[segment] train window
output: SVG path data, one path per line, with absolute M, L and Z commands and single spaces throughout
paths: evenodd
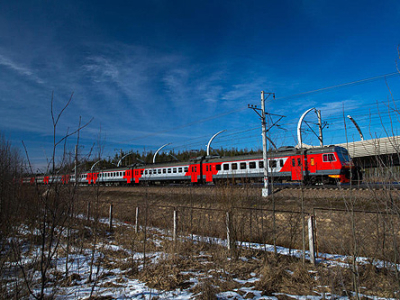
M 177 169 L 175 168 L 173 168 L 173 173 L 177 173 Z
M 295 167 L 296 166 L 295 161 L 295 159 L 292 159 L 292 166 Z
M 269 163 L 269 167 L 272 168 L 276 168 L 277 164 L 276 160 L 270 160 Z
M 280 167 L 283 167 L 284 166 L 284 162 L 283 159 L 280 159 Z
M 143 170 L 142 171 L 141 169 L 140 174 L 143 175 Z
M 167 173 L 167 169 L 163 169 L 163 174 Z
M 168 173 L 171 173 L 171 168 L 168 168 Z
M 240 169 L 246 169 L 246 164 L 247 163 L 244 162 L 240 163 Z
M 263 161 L 259 161 L 259 168 L 262 169 L 264 168 L 264 162 Z
M 181 167 L 179 168 L 178 169 L 178 173 L 182 173 L 182 167 Z
M 232 163 L 232 170 L 236 170 L 238 167 L 237 168 L 237 163 Z
M 161 174 L 162 173 L 162 169 L 158 169 L 158 174 Z
M 251 169 L 255 169 L 256 167 L 256 162 L 252 161 L 254 162 L 249 162 L 249 168 Z
M 299 158 L 297 158 L 297 165 L 300 166 L 301 166 L 301 159 Z
M 229 164 L 223 164 L 223 170 L 229 170 Z
M 145 175 L 147 175 L 148 174 L 148 170 L 145 170 Z
M 217 171 L 221 170 L 221 165 L 217 165 L 215 166 Z
M 149 175 L 152 175 L 152 170 L 149 170 Z
M 184 167 L 184 172 L 188 172 L 188 167 Z
M 336 159 L 334 155 L 335 154 L 329 153 L 331 154 L 323 154 L 323 161 L 326 162 L 331 162 L 336 161 Z

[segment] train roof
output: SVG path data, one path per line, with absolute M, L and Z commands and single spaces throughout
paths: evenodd
M 208 157 L 198 157 L 191 160 L 182 162 L 180 161 L 163 162 L 159 163 L 142 165 L 131 166 L 127 166 L 119 168 L 106 169 L 102 170 L 93 170 L 96 172 L 114 172 L 127 170 L 132 169 L 140 169 L 163 168 L 180 167 L 185 166 L 202 161 L 203 163 L 212 162 L 241 161 L 244 160 L 253 160 L 262 159 L 263 155 L 261 153 L 260 153 L 246 155 L 225 157 L 212 156 Z M 311 154 L 316 154 L 328 152 L 336 152 L 340 149 L 342 151 L 348 151 L 344 148 L 339 146 L 333 145 L 328 145 L 330 146 L 307 148 L 299 149 L 294 147 L 288 146 L 281 147 L 277 149 L 268 152 L 268 158 L 276 158 L 288 156 L 293 155 L 299 155 L 304 153 Z

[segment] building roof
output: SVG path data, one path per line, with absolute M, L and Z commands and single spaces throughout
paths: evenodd
M 338 144 L 337 145 L 345 148 L 348 150 L 349 154 L 352 158 L 365 157 L 370 156 L 391 154 L 400 153 L 400 136 L 393 136 L 391 137 L 380 138 L 365 140 L 361 141 Z

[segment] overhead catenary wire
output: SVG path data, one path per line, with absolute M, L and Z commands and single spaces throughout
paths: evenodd
M 361 123 L 364 121 L 368 120 L 370 124 L 361 124 L 360 127 L 363 128 L 371 127 L 373 125 L 379 125 L 377 122 L 381 119 L 389 115 L 381 110 L 378 117 L 377 110 L 372 108 L 382 104 L 386 105 L 392 103 L 396 106 L 396 104 L 400 99 L 395 99 L 390 101 L 377 101 L 374 103 L 363 105 L 362 109 L 358 109 L 358 113 L 352 115 Z M 230 145 L 237 145 L 250 139 L 258 141 L 259 137 L 257 130 L 260 126 L 256 126 L 246 130 L 241 130 L 241 127 L 235 128 L 229 128 L 229 133 L 222 136 L 214 143 L 214 147 L 236 139 L 232 137 L 237 137 L 235 143 L 230 143 Z M 384 78 L 395 76 L 400 74 L 398 72 L 394 72 L 377 76 L 326 87 L 276 98 L 278 100 L 288 99 L 322 92 L 348 86 L 366 83 Z M 169 129 L 164 130 L 153 133 L 140 136 L 121 142 L 120 144 L 156 136 L 181 129 L 192 126 L 204 123 L 218 118 L 247 110 L 247 106 L 243 106 L 243 107 L 212 116 Z M 174 145 L 172 149 L 183 149 L 193 147 L 202 148 L 205 140 L 207 139 L 208 135 L 203 135 L 188 139 L 186 143 Z M 339 129 L 339 128 L 343 127 L 342 117 L 335 117 L 329 113 L 337 110 L 337 108 L 334 109 L 324 109 L 323 113 L 329 116 L 323 119 L 331 126 Z M 283 125 L 290 131 L 290 127 L 297 124 L 298 119 L 291 119 Z M 349 111 L 356 109 L 356 107 L 350 107 Z M 293 136 L 293 134 L 286 134 L 286 136 Z M 233 138 L 228 139 L 229 135 Z M 370 122 L 375 119 L 374 123 Z M 266 102 L 270 102 L 273 100 L 269 100 Z M 254 134 L 250 134 L 253 130 Z M 146 147 L 151 148 L 151 146 L 147 146 Z M 272 132 L 272 138 L 274 135 Z

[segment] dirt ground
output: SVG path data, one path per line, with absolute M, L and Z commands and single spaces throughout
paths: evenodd
M 222 187 L 204 186 L 200 187 L 188 186 L 149 186 L 129 187 L 126 186 L 122 187 L 82 187 L 80 188 L 83 195 L 93 195 L 94 192 L 99 195 L 100 201 L 118 203 L 127 201 L 131 204 L 138 204 L 148 200 L 148 204 L 157 205 L 182 206 L 187 205 L 203 207 L 204 206 L 216 208 L 221 207 L 229 207 L 236 206 L 269 209 L 275 204 L 275 209 L 280 210 L 289 210 L 294 211 L 299 210 L 303 199 L 304 208 L 307 213 L 312 213 L 313 208 L 348 209 L 349 205 L 354 205 L 354 209 L 374 211 L 384 209 L 387 205 L 400 202 L 400 191 L 396 190 L 360 189 L 348 189 L 332 188 L 328 189 L 316 188 L 306 188 L 302 190 L 298 188 L 275 188 L 273 194 L 265 198 L 261 194 L 261 187 L 242 187 L 234 186 Z

